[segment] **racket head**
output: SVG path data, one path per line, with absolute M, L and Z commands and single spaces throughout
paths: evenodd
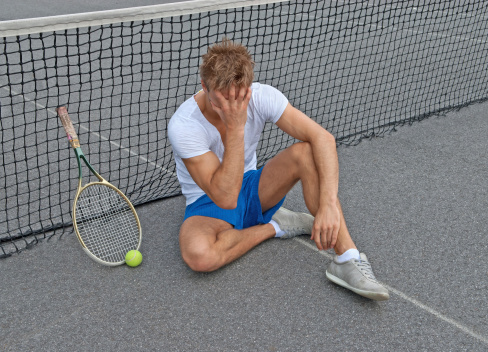
M 79 189 L 73 204 L 73 225 L 78 238 L 85 252 L 94 260 L 104 265 L 115 266 L 125 263 L 125 255 L 129 250 L 139 250 L 141 242 L 141 228 L 138 216 L 133 206 L 125 195 L 114 186 L 105 180 L 89 183 Z

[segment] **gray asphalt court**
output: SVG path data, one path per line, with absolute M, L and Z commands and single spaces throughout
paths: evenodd
M 143 227 L 143 262 L 137 269 L 126 266 L 111 268 L 94 263 L 83 253 L 74 235 L 56 237 L 29 250 L 0 261 L 1 273 L 0 349 L 7 351 L 83 350 L 240 351 L 318 351 L 338 349 L 349 351 L 487 351 L 488 333 L 486 295 L 488 287 L 488 263 L 484 260 L 488 246 L 486 232 L 488 179 L 486 158 L 488 127 L 488 103 L 471 106 L 450 114 L 399 128 L 397 132 L 363 142 L 353 147 L 340 147 L 340 195 L 349 229 L 359 249 L 368 255 L 378 279 L 391 290 L 390 301 L 376 302 L 365 299 L 329 282 L 324 275 L 332 253 L 316 251 L 307 236 L 290 240 L 273 239 L 263 243 L 242 258 L 214 273 L 204 274 L 192 272 L 181 260 L 178 244 L 178 231 L 183 218 L 184 198 L 179 196 L 137 207 Z M 305 211 L 300 188 L 296 187 L 287 198 L 285 206 L 291 209 Z
M 488 346 L 488 263 L 485 259 L 488 249 L 487 223 L 488 219 L 488 101 L 397 127 L 395 131 L 364 139 L 356 146 L 338 146 L 340 169 L 339 195 L 348 227 L 359 250 L 367 254 L 377 278 L 390 290 L 390 300 L 382 302 L 370 301 L 328 281 L 324 272 L 334 256 L 332 251 L 318 251 L 307 236 L 286 240 L 274 239 L 264 242 L 238 260 L 213 273 L 195 273 L 184 264 L 179 251 L 178 234 L 185 208 L 184 196 L 175 196 L 136 206 L 143 230 L 142 252 L 144 259 L 139 267 L 106 267 L 92 261 L 85 255 L 73 233 L 67 232 L 0 260 L 0 351 L 113 351 L 122 349 L 160 351 L 488 351 Z M 347 106 L 344 101 L 359 101 L 362 88 L 369 93 L 367 108 L 385 115 L 410 113 L 409 107 L 417 101 L 416 92 L 426 93 L 431 87 L 387 95 L 389 83 L 376 80 L 359 59 L 343 57 L 353 71 L 350 79 L 329 92 L 339 92 L 339 99 L 324 112 L 314 106 L 322 97 L 320 92 L 306 92 L 314 86 L 299 76 L 300 70 L 323 71 L 312 58 L 290 75 L 298 84 L 285 92 L 290 101 L 301 101 L 300 93 L 306 95 L 304 106 L 313 114 L 354 116 L 363 105 Z M 141 191 L 138 174 L 131 174 L 130 168 L 141 164 L 141 155 L 159 161 L 148 168 L 155 170 L 168 163 L 172 156 L 156 154 L 158 139 L 142 128 L 134 136 L 146 135 L 147 140 L 129 150 L 112 146 L 107 138 L 100 142 L 107 127 L 98 121 L 94 111 L 91 120 L 79 121 L 87 145 L 94 144 L 123 162 L 115 168 L 130 175 L 123 181 L 133 185 L 132 195 Z M 0 20 L 75 13 L 133 6 L 128 1 L 50 4 L 46 2 L 13 2 L 0 16 Z M 53 138 L 36 142 L 54 150 L 52 168 L 62 168 L 62 207 L 69 207 L 76 180 L 70 177 L 68 159 L 74 167 L 72 155 L 58 146 L 62 133 L 53 121 Z M 406 55 L 396 67 L 394 57 L 385 57 L 385 71 L 410 85 L 416 84 L 418 67 L 403 66 L 404 71 L 393 71 L 416 58 Z M 26 160 L 31 160 L 36 151 L 27 139 L 26 145 L 2 131 L 12 143 L 1 154 L 6 165 L 14 159 L 16 149 L 26 150 Z M 257 54 L 265 82 L 273 84 L 279 68 L 272 65 L 273 50 Z M 307 211 L 299 184 L 288 195 L 284 206 L 295 211 Z M 459 81 L 462 57 L 455 57 L 449 66 L 439 68 L 442 77 L 453 82 Z M 111 139 L 128 146 L 135 137 L 117 135 L 131 123 L 115 117 Z M 374 42 L 366 30 L 352 46 L 371 45 L 371 60 L 375 50 L 388 44 Z M 487 96 L 485 88 L 473 93 L 470 87 L 459 86 L 459 96 L 449 97 L 457 105 L 465 94 Z M 442 62 L 446 52 L 437 52 L 421 58 L 427 66 Z M 431 29 L 435 36 L 445 30 L 442 19 L 431 19 L 428 14 L 421 20 L 432 21 Z M 7 166 L 8 176 L 29 177 L 26 169 Z M 463 32 L 441 36 L 443 42 L 453 47 Z M 424 48 L 422 43 L 409 44 L 407 35 L 395 44 Z M 5 131 L 15 124 L 14 119 L 4 119 L 2 127 Z M 268 130 L 265 140 L 280 140 L 280 136 Z M 486 68 L 486 59 L 473 55 L 471 59 Z M 290 60 L 299 56 L 299 47 L 292 46 Z M 31 109 L 25 116 L 53 113 Z M 111 161 L 96 160 L 95 164 L 108 168 Z M 123 98 L 123 86 L 110 94 Z M 432 83 L 435 90 L 437 77 L 421 76 Z M 26 83 L 22 99 L 28 100 L 30 92 Z M 329 63 L 333 68 L 341 69 L 341 60 Z M 336 134 L 342 127 L 334 123 L 330 126 Z M 383 33 L 387 39 L 395 31 L 390 28 Z M 144 1 L 137 5 L 151 5 L 161 1 Z M 486 38 L 473 38 L 477 43 L 486 44 Z M 11 195 L 7 189 L 0 192 L 6 199 Z M 331 37 L 331 48 L 340 47 Z M 379 90 L 366 86 L 371 80 Z M 191 81 L 186 89 L 192 90 L 195 83 Z M 53 105 L 46 96 L 45 106 Z M 462 17 L 469 24 L 469 14 Z M 32 197 L 26 190 L 22 197 Z M 415 114 L 422 115 L 422 106 Z

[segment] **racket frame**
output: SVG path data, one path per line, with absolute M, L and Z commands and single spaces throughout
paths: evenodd
M 83 249 L 88 256 L 95 261 L 103 265 L 114 266 L 120 265 L 125 263 L 125 260 L 117 262 L 110 262 L 100 259 L 89 250 L 85 244 L 81 235 L 78 229 L 76 218 L 76 207 L 79 196 L 86 188 L 96 185 L 101 185 L 109 187 L 116 191 L 127 203 L 136 220 L 138 228 L 138 241 L 137 248 L 132 249 L 138 250 L 140 249 L 142 234 L 140 221 L 133 205 L 123 192 L 103 178 L 92 166 L 88 161 L 83 152 L 80 145 L 79 140 L 69 117 L 61 116 L 64 114 L 68 115 L 68 114 L 64 107 L 60 107 L 56 109 L 65 129 L 70 144 L 74 151 L 77 160 L 79 176 L 77 191 L 73 202 L 72 211 L 73 226 L 78 239 Z M 92 173 L 100 181 L 91 182 L 82 186 L 82 168 L 81 159 Z

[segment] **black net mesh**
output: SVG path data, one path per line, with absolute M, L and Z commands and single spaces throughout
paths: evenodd
M 248 46 L 256 62 L 256 80 L 274 86 L 283 92 L 293 104 L 334 134 L 339 144 L 356 144 L 363 138 L 381 135 L 397 126 L 484 100 L 488 97 L 488 7 L 482 2 L 431 1 L 420 4 L 409 1 L 390 1 L 387 5 L 364 2 L 337 2 L 303 0 L 157 19 L 0 38 L 0 136 L 2 166 L 0 170 L 0 256 L 7 256 L 56 233 L 63 233 L 71 224 L 70 205 L 77 182 L 76 164 L 55 111 L 56 106 L 66 105 L 75 124 L 84 151 L 93 166 L 106 178 L 118 187 L 136 204 L 180 194 L 171 148 L 166 137 L 168 119 L 183 101 L 200 89 L 198 71 L 199 59 L 209 46 L 225 36 Z M 258 151 L 259 166 L 294 141 L 269 124 L 264 131 Z

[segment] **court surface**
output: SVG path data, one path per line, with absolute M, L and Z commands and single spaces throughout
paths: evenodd
M 486 151 L 488 147 L 488 104 L 480 104 L 437 118 L 406 126 L 387 136 L 365 141 L 357 146 L 338 148 L 341 170 L 340 195 L 348 225 L 359 249 L 368 255 L 377 276 L 391 291 L 391 300 L 384 302 L 369 301 L 329 282 L 325 276 L 325 269 L 331 260 L 331 252 L 318 252 L 307 236 L 290 240 L 273 239 L 262 244 L 239 260 L 216 272 L 208 274 L 193 273 L 181 260 L 178 244 L 178 230 L 183 217 L 184 199 L 180 196 L 137 207 L 143 227 L 143 264 L 136 269 L 125 266 L 111 268 L 98 265 L 83 253 L 74 235 L 65 235 L 0 261 L 1 276 L 0 349 L 8 351 L 29 350 L 115 350 L 120 349 L 206 351 L 315 351 L 340 349 L 347 351 L 487 351 L 488 333 L 486 294 L 488 288 L 487 239 L 486 234 L 488 191 Z M 285 205 L 292 210 L 306 210 L 297 186 L 289 195 Z
M 307 236 L 289 240 L 274 239 L 265 242 L 235 262 L 214 273 L 204 274 L 192 272 L 181 260 L 177 234 L 183 218 L 184 198 L 179 196 L 137 207 L 143 230 L 143 264 L 136 269 L 125 266 L 110 268 L 97 264 L 85 256 L 73 233 L 57 237 L 0 261 L 0 351 L 120 350 L 201 351 L 488 351 L 488 329 L 486 295 L 488 291 L 488 241 L 486 227 L 488 220 L 488 139 L 488 103 L 472 105 L 459 111 L 398 128 L 397 132 L 363 142 L 353 147 L 339 147 L 340 175 L 340 196 L 349 229 L 359 249 L 367 254 L 378 279 L 390 289 L 391 299 L 385 302 L 370 301 L 331 283 L 325 278 L 325 269 L 331 261 L 332 251 L 318 252 Z M 288 196 L 285 205 L 289 210 L 306 211 L 300 187 L 296 186 Z

